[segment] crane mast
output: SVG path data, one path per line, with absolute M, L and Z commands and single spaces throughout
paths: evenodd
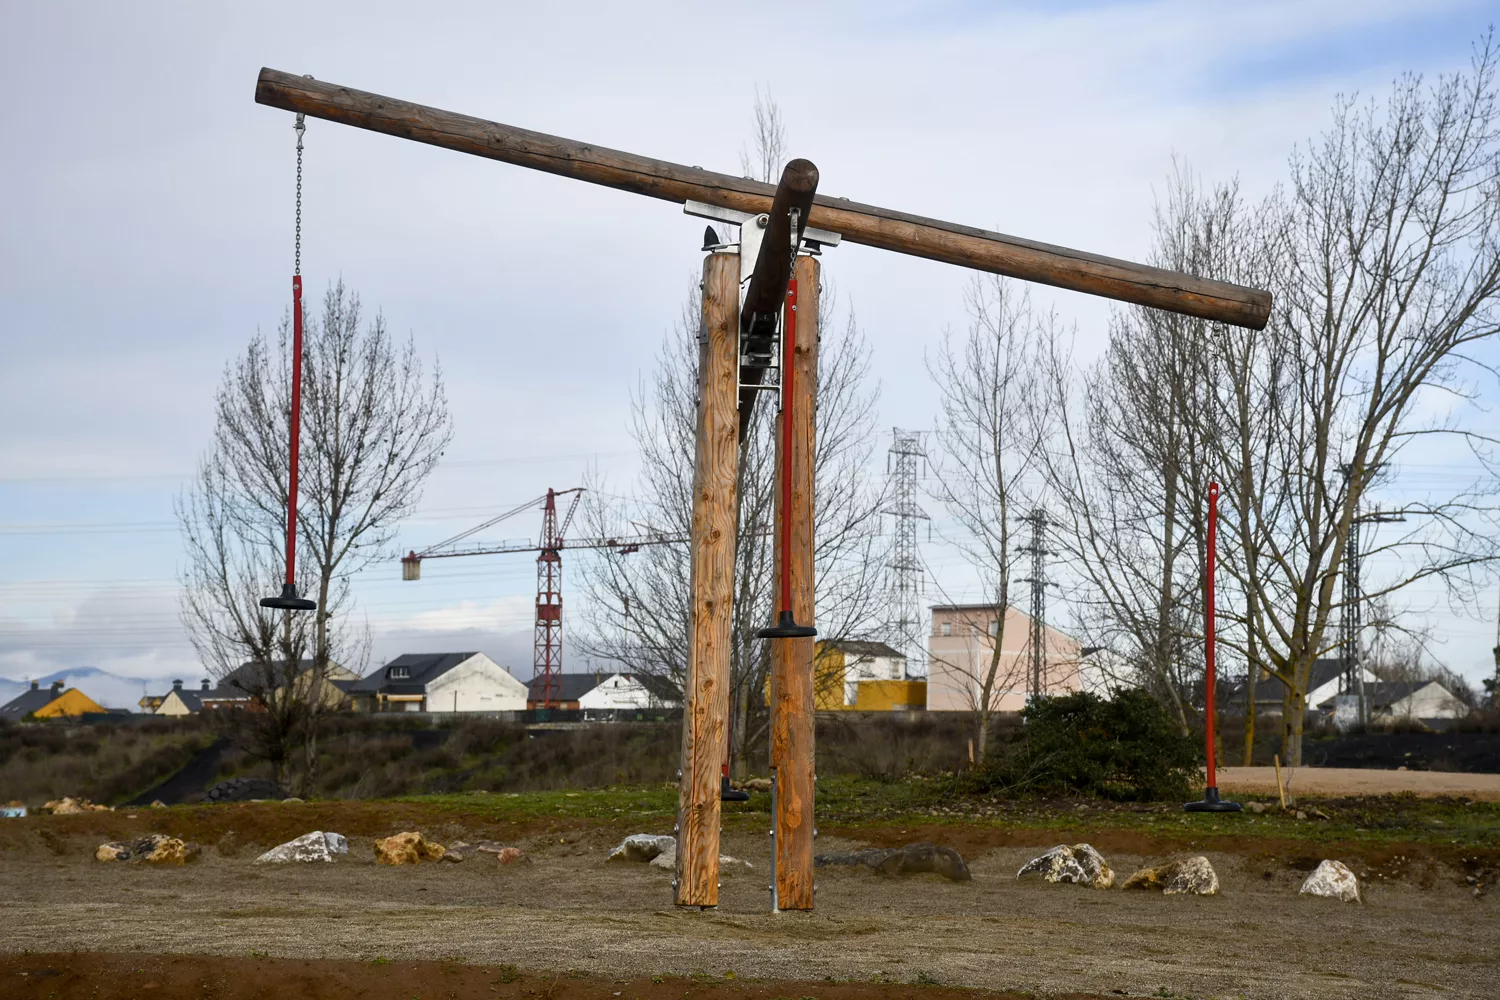
M 401 559 L 403 581 L 420 580 L 421 562 L 426 559 L 536 552 L 537 580 L 534 621 L 533 698 L 540 701 L 543 708 L 552 708 L 558 699 L 562 669 L 562 550 L 598 549 L 624 555 L 638 551 L 641 546 L 687 542 L 688 536 L 648 533 L 630 536 L 585 538 L 568 541 L 566 537 L 584 488 L 577 487 L 563 490 L 549 489 L 546 493 L 422 551 L 411 551 Z M 538 540 L 460 547 L 454 544 L 540 504 L 544 519 Z M 570 494 L 574 495 L 559 522 L 556 498 Z

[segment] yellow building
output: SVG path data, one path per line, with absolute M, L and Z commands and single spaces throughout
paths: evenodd
M 47 689 L 40 689 L 38 681 L 32 681 L 31 688 L 0 708 L 0 717 L 12 721 L 18 721 L 28 718 L 44 719 L 82 716 L 86 714 L 104 714 L 108 711 L 76 688 L 65 688 L 63 681 L 56 681 Z
M 815 662 L 815 707 L 821 711 L 890 711 L 923 710 L 926 704 L 926 682 L 906 678 L 906 656 L 885 643 L 868 641 L 832 640 L 818 643 Z

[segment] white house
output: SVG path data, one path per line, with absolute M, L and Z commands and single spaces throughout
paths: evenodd
M 1370 705 L 1372 717 L 1396 720 L 1450 720 L 1464 718 L 1471 709 L 1437 681 L 1385 682 L 1366 689 L 1366 698 Z
M 582 710 L 627 710 L 678 707 L 681 703 L 681 694 L 672 683 L 664 678 L 644 674 L 615 673 L 600 676 L 597 684 L 577 697 L 578 708 Z
M 527 706 L 527 686 L 481 652 L 458 652 L 454 653 L 403 654 L 367 676 L 349 689 L 358 711 L 491 712 L 524 710 Z
M 1310 679 L 1309 688 L 1305 701 L 1306 705 L 1320 707 L 1342 693 L 1343 679 L 1341 662 L 1333 661 L 1338 667 L 1338 672 L 1314 671 Z M 1366 668 L 1360 667 L 1362 680 L 1368 690 L 1370 686 L 1379 683 L 1379 678 Z M 1324 659 L 1315 662 L 1315 667 L 1328 662 Z

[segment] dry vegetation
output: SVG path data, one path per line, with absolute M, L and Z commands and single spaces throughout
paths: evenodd
M 523 792 L 671 782 L 679 765 L 680 733 L 677 722 L 604 724 L 570 729 L 530 730 L 518 724 L 479 718 L 460 720 L 436 729 L 429 722 L 393 716 L 339 715 L 326 721 L 314 776 L 303 791 L 311 798 L 366 799 L 473 791 Z M 178 772 L 221 733 L 210 719 L 152 719 L 121 725 L 76 726 L 47 724 L 0 729 L 0 799 L 19 799 L 33 805 L 67 794 L 116 805 L 149 791 Z M 870 718 L 829 714 L 818 720 L 818 767 L 821 774 L 896 781 L 910 774 L 949 774 L 965 765 L 963 720 L 944 716 Z M 203 774 L 204 785 L 230 777 L 269 776 L 267 763 L 233 745 L 219 757 L 217 773 Z M 765 760 L 764 746 L 751 747 L 751 761 Z
M 48 724 L 0 727 L 0 799 L 17 799 L 33 804 L 67 795 L 82 795 L 98 802 L 120 802 L 139 794 L 176 773 L 215 738 L 211 730 L 196 721 L 157 719 L 126 725 L 69 726 Z

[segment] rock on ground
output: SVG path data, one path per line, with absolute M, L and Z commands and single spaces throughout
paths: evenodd
M 772 791 L 772 779 L 768 777 L 759 777 L 746 780 L 741 787 L 747 791 L 764 792 L 768 792 Z
M 649 862 L 651 867 L 663 870 L 675 872 L 676 862 L 676 846 L 674 840 L 668 847 Z M 732 874 L 737 871 L 744 871 L 754 868 L 750 862 L 721 854 L 719 858 L 721 874 Z
M 55 815 L 64 815 L 84 813 L 94 811 L 113 811 L 112 807 L 96 804 L 85 798 L 63 797 L 65 798 L 46 802 L 43 809 Z
M 374 847 L 377 863 L 390 865 L 415 864 L 425 861 L 439 861 L 444 856 L 445 850 L 442 845 L 426 840 L 420 832 L 403 832 L 375 841 Z
M 1299 890 L 1299 894 L 1332 898 L 1347 902 L 1361 902 L 1361 898 L 1357 878 L 1351 870 L 1341 862 L 1334 860 L 1323 860 L 1315 871 L 1309 875 Z
M 1068 883 L 1084 885 L 1100 889 L 1108 889 L 1114 886 L 1115 874 L 1100 853 L 1086 842 L 1070 846 L 1059 845 L 1023 865 L 1017 872 L 1017 878 L 1036 876 L 1050 883 Z
M 1175 860 L 1161 866 L 1141 868 L 1124 881 L 1122 889 L 1144 889 L 1161 891 L 1164 895 L 1175 894 L 1213 895 L 1218 893 L 1219 887 L 1217 876 L 1207 858 L 1202 855 Z
M 441 860 L 452 862 L 462 862 L 470 858 L 486 855 L 495 857 L 499 864 L 504 865 L 519 863 L 531 863 L 531 859 L 520 849 L 513 846 L 509 846 L 490 840 L 484 840 L 471 844 L 461 841 L 449 844 Z
M 839 852 L 814 856 L 815 867 L 843 866 L 863 866 L 884 875 L 934 873 L 954 881 L 969 881 L 972 877 L 964 858 L 953 848 L 924 842 L 888 849 L 873 848 L 849 852 Z
M 667 835 L 633 834 L 626 837 L 607 857 L 606 861 L 623 861 L 645 863 L 650 862 L 666 851 L 675 851 L 676 841 L 674 836 Z
M 199 850 L 198 845 L 185 842 L 180 839 L 158 834 L 150 834 L 136 840 L 125 842 L 112 842 L 100 845 L 95 851 L 95 859 L 99 861 L 138 862 L 142 861 L 158 864 L 183 864 L 197 857 Z
M 342 835 L 334 832 L 314 831 L 271 849 L 256 859 L 256 863 L 330 862 L 334 860 L 335 855 L 348 853 L 347 839 Z
M 263 779 L 242 777 L 228 779 L 215 785 L 203 793 L 202 799 L 204 803 L 212 804 L 234 802 L 251 802 L 259 800 L 284 800 L 288 794 L 275 782 Z

